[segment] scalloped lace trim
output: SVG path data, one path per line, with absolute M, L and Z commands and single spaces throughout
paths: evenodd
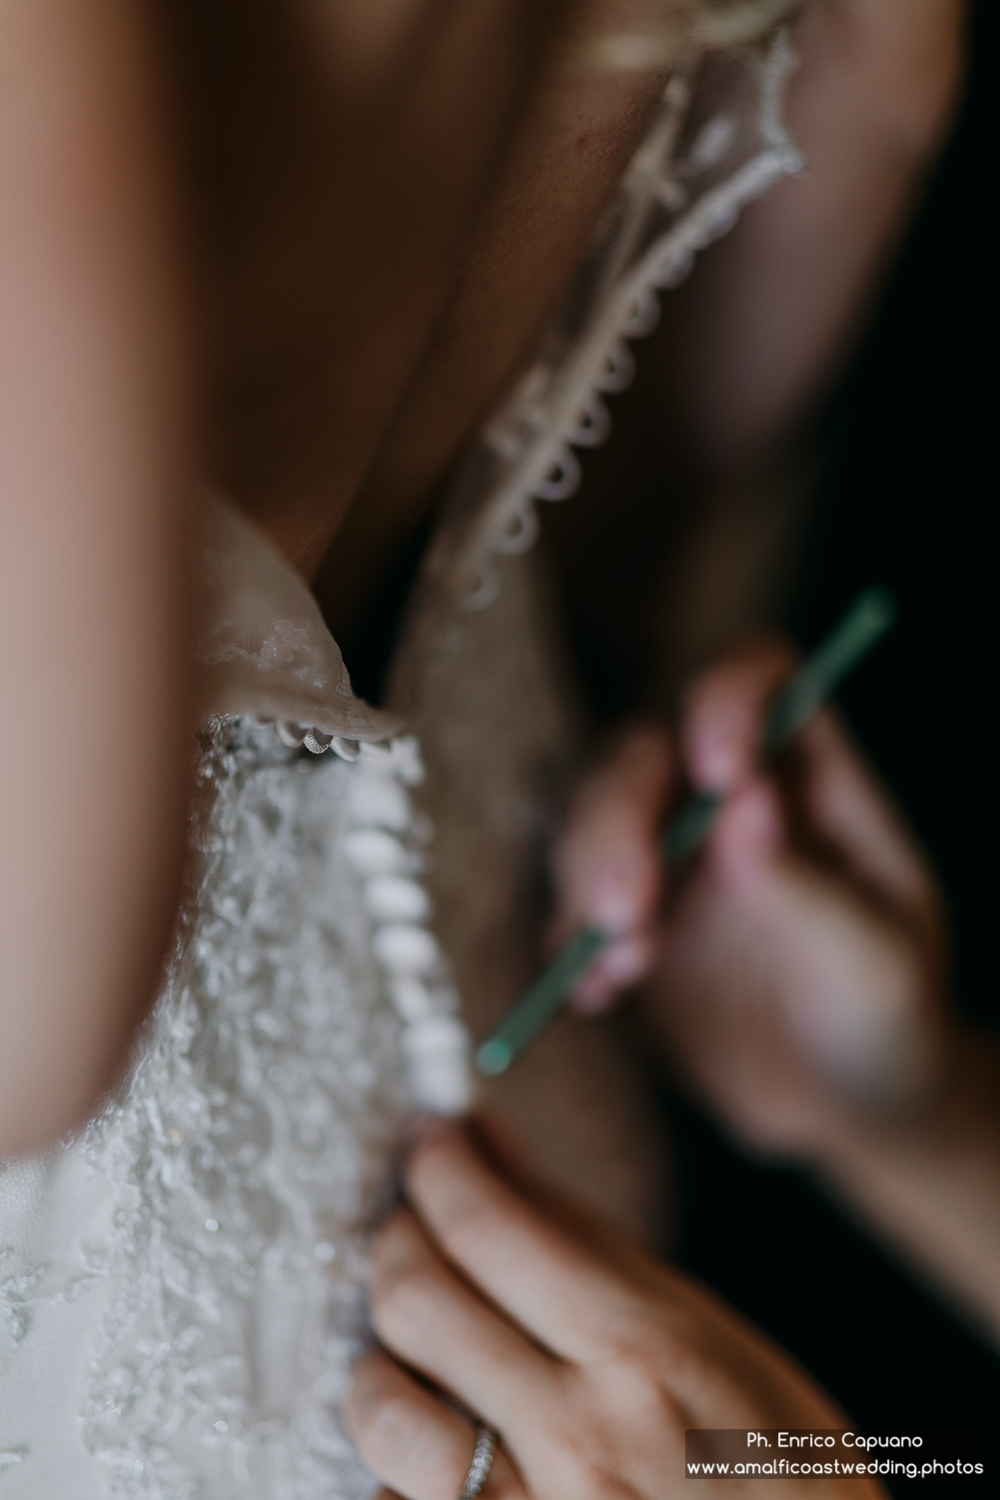
M 448 501 L 445 521 L 429 553 L 426 576 L 434 580 L 437 603 L 417 634 L 442 637 L 439 615 L 457 603 L 464 610 L 486 609 L 499 589 L 498 557 L 526 552 L 538 536 L 537 502 L 567 499 L 581 483 L 578 449 L 601 445 L 612 423 L 604 396 L 627 388 L 635 373 L 629 342 L 651 333 L 659 318 L 659 294 L 687 277 L 697 252 L 729 230 L 742 208 L 784 175 L 802 170 L 802 159 L 782 121 L 784 83 L 795 62 L 786 27 L 779 27 L 767 47 L 746 46 L 721 56 L 703 51 L 673 74 L 665 90 L 660 113 L 635 157 L 557 317 L 553 321 L 532 364 L 486 426 Z M 216 497 L 207 498 L 207 621 L 198 652 L 206 711 L 251 714 L 261 724 L 273 724 L 282 745 L 354 759 L 363 743 L 382 743 L 399 728 L 399 719 L 370 707 L 353 694 L 343 659 L 306 585 L 258 529 Z M 717 93 L 738 98 L 706 113 L 698 110 L 707 67 L 732 70 Z M 766 14 L 759 4 L 719 6 L 716 21 L 739 31 Z M 787 10 L 787 0 L 773 0 L 772 13 Z
M 673 75 L 665 90 L 659 118 L 636 155 L 598 238 L 535 361 L 482 432 L 480 447 L 455 487 L 450 541 L 455 561 L 444 567 L 447 584 L 467 610 L 487 609 L 500 586 L 496 558 L 528 551 L 538 535 L 536 502 L 564 500 L 577 489 L 582 475 L 575 449 L 597 446 L 606 439 L 612 422 L 603 395 L 624 390 L 635 376 L 629 341 L 650 335 L 659 318 L 659 292 L 679 284 L 690 272 L 697 252 L 725 233 L 743 208 L 783 176 L 801 171 L 804 161 L 782 122 L 784 86 L 795 60 L 786 28 L 781 26 L 766 49 L 744 48 L 736 56 L 754 96 L 756 149 L 745 155 L 746 122 L 725 106 L 701 120 L 694 113 L 704 55 Z M 433 570 L 443 572 L 440 555 Z

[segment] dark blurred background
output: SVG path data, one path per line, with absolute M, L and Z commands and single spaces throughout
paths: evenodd
M 1000 1031 L 996 970 L 998 825 L 996 732 L 998 597 L 994 512 L 998 474 L 998 349 L 996 212 L 1000 30 L 995 0 L 976 5 L 972 70 L 958 127 L 897 265 L 873 326 L 830 408 L 805 557 L 786 625 L 805 647 L 816 642 L 862 585 L 878 581 L 893 589 L 901 606 L 899 626 L 839 695 L 853 728 L 904 807 L 938 867 L 950 901 L 955 942 L 957 1003 L 969 1018 Z M 670 1100 L 681 1175 L 680 1261 L 719 1290 L 801 1359 L 863 1428 L 1000 1426 L 1000 1362 L 979 1339 L 842 1217 L 797 1173 L 760 1167 L 735 1152 L 702 1117 L 680 1100 Z

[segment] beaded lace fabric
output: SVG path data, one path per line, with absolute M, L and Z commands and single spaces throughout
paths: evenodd
M 340 655 L 305 588 L 260 535 L 217 501 L 209 506 L 209 576 L 214 602 L 201 653 L 208 715 L 200 740 L 189 887 L 165 984 L 117 1095 L 79 1137 L 0 1169 L 0 1500 L 360 1500 L 378 1488 L 354 1454 L 338 1415 L 351 1358 L 367 1337 L 363 1310 L 368 1225 L 392 1193 L 392 1160 L 401 1125 L 416 1105 L 458 1112 L 469 1097 L 467 1034 L 516 994 L 523 971 L 501 964 L 532 888 L 524 873 L 573 737 L 571 695 L 563 686 L 530 558 L 511 558 L 496 606 L 496 559 L 530 544 L 534 499 L 566 495 L 577 476 L 572 448 L 600 441 L 608 421 L 600 393 L 622 386 L 630 369 L 626 341 L 652 327 L 656 291 L 679 279 L 696 248 L 723 230 L 739 206 L 796 162 L 776 108 L 787 59 L 781 38 L 766 51 L 751 47 L 691 64 L 673 77 L 660 115 L 533 365 L 488 426 L 468 464 L 433 552 L 400 655 L 398 716 L 377 713 L 353 697 Z M 637 1227 L 659 1188 L 635 1143 L 645 1131 L 632 1076 L 591 1028 L 565 1028 L 540 1047 L 510 1108 L 534 1147 L 553 1150 L 553 1170 Z
M 426 563 L 418 651 L 433 650 L 448 633 L 456 602 L 471 611 L 489 608 L 499 589 L 498 560 L 528 551 L 537 537 L 536 504 L 568 499 L 581 481 L 580 461 L 575 449 L 599 446 L 609 434 L 611 419 L 604 397 L 628 388 L 636 371 L 628 341 L 649 336 L 659 319 L 659 294 L 686 279 L 697 252 L 731 229 L 741 209 L 786 174 L 800 172 L 804 163 L 782 119 L 785 82 L 796 61 L 783 28 L 768 43 L 694 56 L 674 70 L 647 138 L 637 152 L 557 312 L 525 370 L 484 427 L 455 482 L 441 528 Z

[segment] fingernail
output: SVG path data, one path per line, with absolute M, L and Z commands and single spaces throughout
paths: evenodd
M 739 770 L 739 725 L 736 720 L 720 715 L 701 726 L 692 740 L 690 753 L 692 777 L 699 786 L 714 790 L 727 791 L 736 778 Z
M 604 972 L 616 985 L 621 986 L 632 983 L 640 977 L 645 969 L 646 957 L 646 946 L 641 940 L 634 938 L 627 938 L 610 945 L 604 956 Z
M 612 865 L 607 865 L 595 872 L 588 883 L 586 894 L 586 907 L 590 920 L 614 933 L 626 931 L 638 921 L 638 902 L 635 878 L 629 865 L 623 861 Z
M 595 1014 L 609 1007 L 616 998 L 616 993 L 639 979 L 646 968 L 647 948 L 645 941 L 637 938 L 628 938 L 614 942 L 604 950 L 594 968 L 577 986 L 571 997 L 572 1008 L 580 1013 Z

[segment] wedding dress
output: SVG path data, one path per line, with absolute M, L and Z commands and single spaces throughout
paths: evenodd
M 396 657 L 387 709 L 376 711 L 353 697 L 341 656 L 306 588 L 263 537 L 219 500 L 207 501 L 209 620 L 200 649 L 207 716 L 199 744 L 188 885 L 165 983 L 122 1084 L 101 1114 L 73 1139 L 0 1168 L 0 1500 L 104 1500 L 111 1496 L 191 1500 L 351 1500 L 375 1490 L 338 1419 L 351 1357 L 364 1342 L 365 1233 L 392 1190 L 392 1163 L 401 1128 L 415 1107 L 461 1112 L 470 1099 L 469 1046 L 511 1002 L 538 961 L 538 856 L 581 743 L 582 726 L 539 570 L 530 554 L 536 501 L 564 499 L 578 481 L 577 449 L 601 442 L 609 424 L 603 394 L 623 388 L 632 373 L 627 341 L 652 330 L 659 291 L 682 279 L 696 250 L 728 228 L 740 206 L 800 163 L 780 123 L 780 95 L 790 56 L 780 31 L 769 42 L 695 54 L 672 78 L 660 111 L 534 359 L 468 455 L 423 569 Z M 638 1075 L 611 1027 L 556 1023 L 509 1076 L 475 1092 L 509 1117 L 545 1170 L 648 1237 L 664 1194 L 654 1126 Z M 787 4 L 709 7 L 709 14 L 754 11 L 756 31 Z

